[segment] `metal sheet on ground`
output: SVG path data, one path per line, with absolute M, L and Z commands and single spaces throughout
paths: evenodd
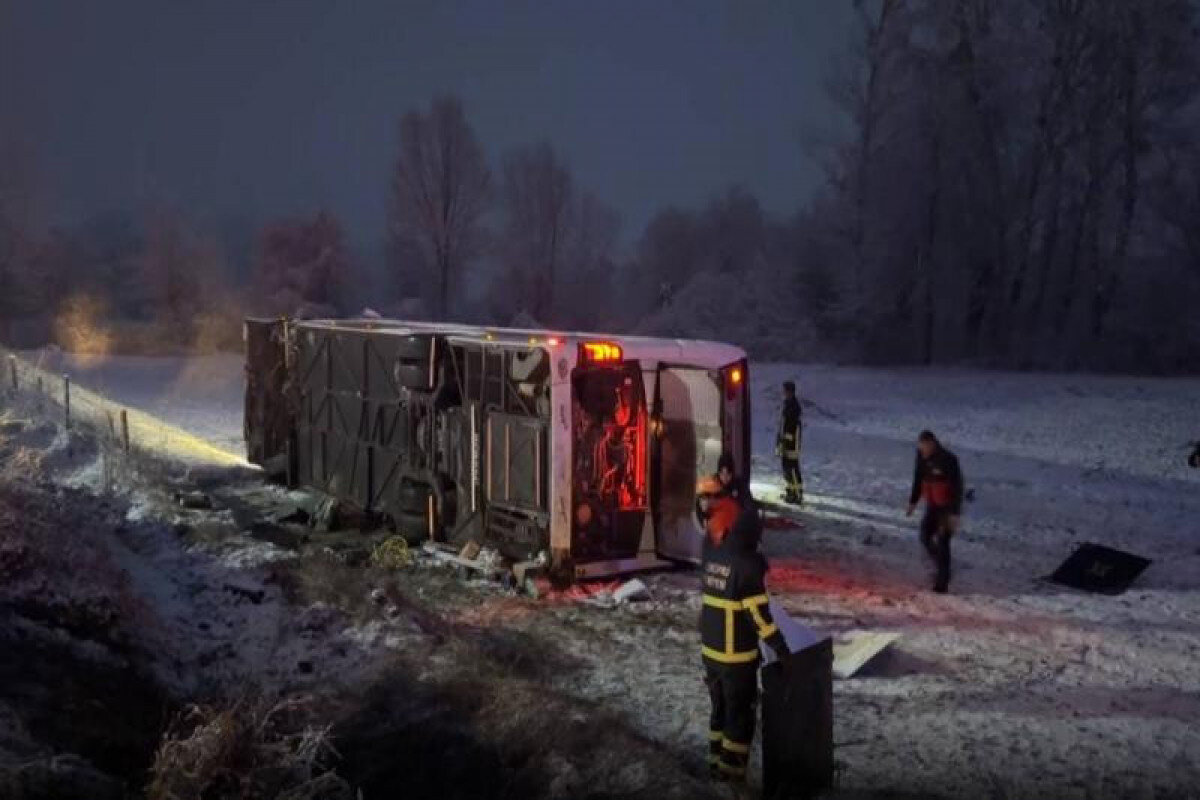
M 1057 583 L 1085 591 L 1114 595 L 1122 594 L 1152 562 L 1148 559 L 1126 552 L 1092 543 L 1084 543 L 1062 563 L 1049 579 Z
M 834 676 L 840 679 L 847 679 L 852 677 L 880 653 L 900 638 L 900 634 L 892 632 L 864 631 L 850 631 L 836 637 L 833 644 L 833 653 L 834 657 L 833 670 Z

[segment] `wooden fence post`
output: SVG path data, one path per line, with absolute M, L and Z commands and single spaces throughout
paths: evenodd
M 71 424 L 70 383 L 70 376 L 64 373 L 63 377 L 64 387 L 64 405 L 65 425 L 68 430 Z
M 121 409 L 120 416 L 123 444 L 125 452 L 128 453 L 130 449 L 130 441 L 128 419 L 127 412 L 125 409 Z
M 11 381 L 12 389 L 14 393 L 18 391 L 18 384 L 17 361 L 15 355 L 10 354 L 9 357 Z

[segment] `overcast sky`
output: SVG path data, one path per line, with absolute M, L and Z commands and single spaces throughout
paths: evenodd
M 98 210 L 134 208 L 149 198 L 164 198 L 206 219 L 243 215 L 256 219 L 325 207 L 339 215 L 361 242 L 381 239 L 398 116 L 441 92 L 457 92 L 493 164 L 510 145 L 547 139 L 565 155 L 578 181 L 618 208 L 634 236 L 653 211 L 667 204 L 696 204 L 731 182 L 749 187 L 772 211 L 789 212 L 801 204 L 821 178 L 805 147 L 806 130 L 828 127 L 833 110 L 822 92 L 831 59 L 846 45 L 852 11 L 850 0 L 566 2 L 342 0 L 0 0 L 0 121 L 35 143 L 56 207 L 70 219 Z

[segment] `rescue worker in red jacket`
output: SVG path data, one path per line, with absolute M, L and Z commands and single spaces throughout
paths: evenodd
M 907 513 L 911 517 L 920 499 L 925 501 L 925 510 L 920 527 L 920 539 L 927 552 L 936 564 L 935 592 L 947 593 L 951 574 L 951 555 L 950 542 L 959 525 L 964 493 L 963 479 L 957 457 L 940 443 L 935 434 L 927 430 L 919 433 L 912 487 Z
M 704 544 L 702 570 L 702 605 L 700 623 L 705 680 L 711 699 L 708 761 L 714 777 L 735 782 L 744 782 L 753 737 L 758 690 L 759 642 L 765 641 L 783 661 L 788 653 L 786 644 L 772 618 L 765 588 L 766 560 L 757 550 L 761 529 L 757 508 L 740 510 L 730 528 L 729 511 L 738 507 L 732 498 L 720 495 L 720 486 L 711 478 L 702 481 L 698 491 L 711 496 L 708 529 Z

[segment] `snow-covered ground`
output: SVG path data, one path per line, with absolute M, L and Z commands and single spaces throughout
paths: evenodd
M 849 796 L 896 791 L 915 797 L 1188 797 L 1200 781 L 1200 566 L 1200 470 L 1187 469 L 1185 444 L 1200 435 L 1200 381 L 757 364 L 751 370 L 755 427 L 754 480 L 764 488 L 779 482 L 772 446 L 779 382 L 794 377 L 805 400 L 804 470 L 809 501 L 803 529 L 773 530 L 765 544 L 773 565 L 769 587 L 797 619 L 828 632 L 865 629 L 896 631 L 902 637 L 877 665 L 835 687 L 837 757 L 844 765 L 841 788 Z M 662 602 L 639 614 L 544 607 L 540 613 L 512 612 L 513 599 L 475 602 L 457 612 L 474 620 L 560 637 L 562 648 L 590 666 L 555 685 L 622 710 L 653 740 L 701 753 L 706 699 L 699 680 L 692 631 L 696 601 L 685 573 L 651 581 Z M 236 356 L 187 360 L 111 359 L 102 363 L 46 364 L 87 386 L 227 446 L 241 438 L 241 362 Z M 932 595 L 912 520 L 904 518 L 916 432 L 930 427 L 959 455 L 973 499 L 965 509 L 963 530 L 954 542 L 956 571 L 951 596 Z M 1130 550 L 1155 561 L 1129 592 L 1117 597 L 1088 595 L 1039 580 L 1084 540 Z
M 1200 473 L 1185 466 L 1186 442 L 1200 437 L 1200 381 L 942 371 L 889 370 L 763 365 L 754 372 L 756 475 L 769 481 L 774 465 L 765 450 L 773 440 L 780 382 L 795 377 L 805 401 L 804 471 L 811 501 L 805 531 L 781 534 L 767 543 L 773 562 L 771 588 L 798 617 L 826 630 L 865 628 L 899 631 L 903 637 L 877 676 L 839 682 L 836 688 L 837 737 L 851 786 L 894 787 L 942 796 L 1139 797 L 1194 796 L 1200 781 L 1200 564 Z M 956 573 L 950 597 L 932 595 L 911 520 L 904 519 L 916 433 L 930 427 L 959 455 L 974 500 L 965 508 L 963 532 L 954 541 Z M 1127 594 L 1117 597 L 1089 595 L 1041 581 L 1083 540 L 1137 552 L 1155 562 Z

